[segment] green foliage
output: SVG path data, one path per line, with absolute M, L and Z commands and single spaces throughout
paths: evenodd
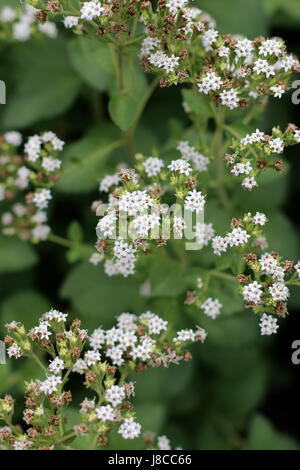
M 73 72 L 67 60 L 66 52 L 64 42 L 60 40 L 43 40 L 14 46 L 10 59 L 12 60 L 13 74 L 13 78 L 15 82 L 13 93 L 9 87 L 8 91 L 7 104 L 2 111 L 2 116 L 3 126 L 8 130 L 15 128 L 21 129 L 34 124 L 41 120 L 52 118 L 66 111 L 72 105 L 79 91 L 80 82 L 77 76 Z
M 12 272 L 20 270 L 29 268 L 33 266 L 37 263 L 38 259 L 37 255 L 33 247 L 19 240 L 14 237 L 12 238 L 0 236 L 0 273 Z

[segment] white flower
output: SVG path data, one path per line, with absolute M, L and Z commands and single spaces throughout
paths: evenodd
M 158 436 L 157 441 L 157 445 L 159 450 L 171 450 L 170 441 L 165 435 L 161 435 L 163 436 Z
M 115 213 L 114 212 L 110 212 L 110 213 L 100 219 L 96 227 L 98 238 L 103 239 L 101 238 L 106 238 L 111 237 L 115 233 L 116 227 L 116 222 L 117 218 Z
M 149 177 L 157 176 L 161 171 L 164 166 L 164 161 L 156 157 L 148 157 L 143 164 L 144 168 L 147 175 Z
M 140 215 L 136 217 L 133 221 L 133 226 L 137 234 L 142 237 L 148 237 L 148 234 L 149 230 L 154 229 L 160 225 L 160 218 L 161 217 L 156 214 L 147 214 L 143 215 Z
M 45 170 L 49 172 L 53 172 L 61 167 L 61 160 L 54 158 L 51 156 L 48 157 L 43 157 L 42 162 L 42 166 Z
M 255 61 L 253 69 L 257 74 L 262 74 L 263 72 L 266 76 L 266 78 L 268 78 L 275 75 L 275 70 L 273 66 L 269 64 L 267 60 L 259 59 L 256 61 Z
M 120 433 L 124 439 L 133 439 L 139 436 L 141 431 L 141 426 L 139 423 L 135 422 L 133 417 L 129 418 L 125 418 L 124 422 L 123 422 L 118 431 L 119 435 Z
M 294 267 L 298 275 L 300 276 L 300 261 L 298 261 L 296 265 Z
M 282 41 L 274 39 L 268 39 L 264 41 L 263 41 L 259 47 L 259 54 L 264 56 L 265 57 L 273 54 L 277 57 L 279 57 L 282 53 L 283 44 Z
M 270 285 L 269 290 L 273 299 L 276 301 L 285 301 L 288 299 L 289 295 L 289 290 L 285 285 L 283 282 L 275 282 L 271 287 Z
M 168 0 L 166 4 L 167 7 L 172 14 L 176 14 L 178 10 L 180 10 L 185 7 L 188 2 L 188 0 Z
M 191 191 L 189 191 L 188 195 L 185 200 L 185 209 L 189 210 L 192 212 L 196 212 L 197 214 L 202 211 L 205 203 L 205 198 L 202 194 L 201 192 L 197 192 L 195 189 Z
M 106 390 L 105 396 L 105 400 L 110 403 L 115 407 L 119 405 L 124 400 L 126 396 L 125 391 L 123 386 L 112 385 L 109 389 Z
M 136 346 L 132 348 L 131 355 L 134 360 L 139 359 L 144 362 L 150 359 L 152 352 L 154 344 L 155 346 L 155 341 L 151 338 L 149 336 L 145 336 L 141 338 L 141 343 Z
M 38 27 L 39 31 L 40 31 L 48 37 L 52 39 L 53 39 L 57 37 L 57 28 L 55 23 L 53 22 L 46 21 L 44 24 L 38 24 Z
M 28 40 L 31 35 L 31 29 L 30 24 L 27 20 L 22 20 L 18 22 L 13 24 L 13 36 L 15 39 L 23 42 Z
M 6 212 L 2 214 L 1 221 L 2 225 L 6 226 L 10 225 L 13 221 L 13 216 L 10 212 Z
M 299 142 L 300 144 L 300 129 L 296 129 L 295 131 L 294 129 L 294 137 L 298 144 Z
M 207 51 L 211 50 L 211 46 L 215 43 L 217 39 L 219 34 L 218 31 L 217 31 L 213 29 L 209 29 L 203 33 L 201 37 L 202 42 L 206 50 Z
M 11 357 L 15 357 L 17 359 L 21 357 L 22 356 L 22 352 L 20 347 L 14 342 L 7 350 L 8 356 Z
M 57 357 L 52 361 L 50 361 L 49 370 L 56 375 L 60 373 L 65 367 L 63 360 L 58 357 Z
M 268 315 L 264 313 L 261 318 L 259 325 L 261 329 L 261 335 L 267 335 L 276 334 L 279 327 L 277 323 L 277 319 L 272 316 L 273 315 Z
M 50 395 L 58 391 L 58 385 L 62 384 L 62 380 L 61 377 L 55 376 L 49 376 L 45 381 L 41 383 L 40 388 L 40 390 L 46 394 L 46 395 L 49 394 Z
M 140 56 L 148 56 L 152 50 L 153 51 L 156 47 L 157 48 L 161 42 L 158 38 L 152 38 L 151 36 L 147 36 L 142 42 L 141 47 Z
M 90 366 L 94 365 L 101 360 L 101 356 L 99 352 L 96 350 L 90 350 L 86 352 L 84 356 L 84 360 L 85 360 L 88 366 Z
M 274 85 L 276 86 L 272 86 L 270 89 L 273 93 L 275 98 L 279 98 L 280 99 L 285 92 L 285 89 L 283 85 Z
M 11 131 L 4 133 L 4 138 L 7 143 L 16 147 L 20 146 L 22 142 L 23 139 L 22 134 L 16 131 Z
M 82 19 L 91 20 L 96 17 L 99 17 L 104 9 L 101 5 L 101 3 L 96 0 L 95 0 L 84 2 L 82 7 L 80 11 L 81 13 L 81 17 Z
M 129 216 L 134 216 L 138 214 L 138 213 L 142 213 L 148 210 L 153 204 L 153 199 L 148 195 L 146 191 L 133 191 L 132 193 L 128 192 L 125 193 L 120 196 L 119 205 L 119 210 L 122 211 L 127 212 Z
M 213 319 L 214 319 L 221 313 L 220 310 L 222 308 L 222 304 L 220 303 L 218 299 L 213 300 L 212 298 L 208 298 L 201 306 L 201 307 L 204 311 L 205 314 Z
M 149 314 L 147 325 L 148 331 L 150 335 L 155 334 L 160 334 L 161 331 L 167 330 L 168 322 L 163 320 L 163 319 L 156 315 L 152 313 Z
M 257 212 L 256 212 L 255 216 L 252 217 L 252 220 L 255 225 L 257 225 L 264 226 L 265 224 L 268 220 L 265 214 Z
M 230 247 L 237 246 L 247 243 L 247 242 L 250 237 L 250 235 L 244 230 L 240 227 L 232 229 L 232 232 L 228 233 L 226 237 L 228 243 Z
M 246 301 L 254 303 L 254 305 L 258 305 L 260 303 L 262 295 L 262 285 L 260 284 L 256 281 L 255 281 L 243 287 L 243 294 L 244 298 Z
M 40 156 L 40 152 L 42 143 L 40 136 L 36 135 L 30 137 L 29 138 L 25 145 L 24 149 L 28 156 L 29 161 L 35 162 Z
M 284 143 L 280 138 L 276 138 L 269 141 L 269 146 L 273 151 L 275 153 L 279 153 L 277 154 L 283 153 L 284 149 Z
M 101 406 L 95 409 L 96 414 L 98 419 L 104 422 L 109 421 L 114 421 L 115 417 L 115 410 L 109 405 L 105 405 L 107 406 Z
M 66 322 L 68 315 L 69 314 L 65 314 L 57 310 L 53 309 L 50 310 L 50 311 L 45 314 L 45 318 L 50 321 L 62 322 Z
M 220 95 L 222 105 L 229 107 L 231 110 L 237 107 L 238 107 L 239 103 L 238 95 L 236 91 L 233 89 L 229 89 L 231 90 L 224 90 Z
M 184 174 L 188 176 L 192 171 L 192 169 L 187 161 L 182 159 L 177 159 L 179 160 L 172 160 L 171 164 L 169 166 L 168 164 L 168 168 L 170 169 L 170 171 L 178 172 L 180 174 Z
M 218 255 L 219 257 L 221 254 L 221 252 L 226 252 L 228 246 L 227 239 L 220 236 L 217 236 L 212 239 L 212 246 L 214 254 Z
M 177 236 L 182 237 L 182 233 L 185 228 L 187 228 L 187 226 L 183 218 L 179 216 L 174 216 L 173 219 L 173 231 L 175 236 Z
M 208 246 L 209 241 L 214 237 L 215 230 L 214 229 L 212 223 L 207 223 L 209 224 L 197 222 L 195 229 L 196 232 L 196 236 L 198 243 L 205 245 L 203 246 Z
M 195 332 L 191 329 L 184 329 L 177 331 L 177 336 L 172 340 L 176 343 L 190 342 L 194 342 L 195 340 Z
M 254 177 L 252 176 L 253 177 L 248 177 L 244 178 L 243 182 L 242 183 L 242 187 L 246 188 L 244 189 L 252 190 L 253 188 L 258 186 L 258 185 Z
M 52 199 L 51 193 L 49 189 L 42 188 L 39 192 L 35 192 L 34 194 L 33 201 L 38 208 L 41 209 L 47 208 L 48 204 L 48 201 Z
M 64 18 L 64 26 L 67 28 L 71 28 L 77 26 L 79 21 L 79 17 L 73 16 L 68 16 Z
M 88 368 L 87 363 L 82 359 L 77 359 L 77 360 L 73 366 L 72 371 L 81 375 L 85 374 L 85 373 Z
M 9 6 L 4 6 L 1 11 L 0 14 L 0 18 L 1 22 L 5 23 L 12 22 L 15 20 L 17 15 L 15 10 Z
M 37 225 L 32 231 L 32 235 L 35 239 L 44 241 L 45 240 L 47 239 L 49 234 L 51 230 L 49 226 L 48 225 L 40 224 L 42 225 Z
M 242 57 L 246 57 L 251 56 L 254 49 L 254 47 L 251 41 L 246 38 L 245 38 L 237 41 L 236 45 L 234 46 L 235 52 L 238 58 Z
M 119 178 L 118 174 L 115 174 L 111 175 L 107 175 L 101 180 L 99 190 L 101 192 L 108 192 L 110 188 L 114 185 L 118 185 L 119 183 Z
M 103 261 L 104 257 L 104 255 L 99 253 L 93 253 L 89 259 L 89 262 L 94 265 L 96 266 L 97 265 L 102 261 Z
M 90 337 L 90 343 L 92 348 L 95 349 L 100 349 L 103 345 L 105 342 L 105 331 L 101 328 L 99 328 L 95 330 L 94 331 Z
M 204 94 L 208 94 L 210 90 L 211 91 L 215 91 L 220 89 L 223 83 L 220 77 L 215 74 L 217 73 L 213 72 L 209 72 L 202 80 L 199 84 L 198 82 L 198 88 L 199 92 L 203 92 Z

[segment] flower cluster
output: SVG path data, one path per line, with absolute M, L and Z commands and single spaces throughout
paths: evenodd
M 36 18 L 40 11 L 27 3 L 24 3 L 19 6 L 14 8 L 7 4 L 0 11 L 0 24 L 1 38 L 3 39 L 24 42 L 33 36 L 38 36 L 42 34 L 50 38 L 55 38 L 57 35 L 57 28 L 55 23 L 50 21 L 42 21 L 39 23 L 36 22 Z
M 87 331 L 82 329 L 80 320 L 74 320 L 67 330 L 68 315 L 53 309 L 41 316 L 39 324 L 27 333 L 23 325 L 14 321 L 6 325 L 9 333 L 5 338 L 8 355 L 17 359 L 24 356 L 37 361 L 42 367 L 46 376 L 45 380 L 36 380 L 26 383 L 26 407 L 23 412 L 23 419 L 27 427 L 26 432 L 19 426 L 12 425 L 14 401 L 9 394 L 0 399 L 0 418 L 7 426 L 0 428 L 0 443 L 3 448 L 12 450 L 43 449 L 58 449 L 65 441 L 78 436 L 87 435 L 99 446 L 106 446 L 110 432 L 114 430 L 125 439 L 135 439 L 141 434 L 141 426 L 136 420 L 135 413 L 129 398 L 134 396 L 134 382 L 125 380 L 130 373 L 144 371 L 149 367 L 167 366 L 177 364 L 182 360 L 187 361 L 191 360 L 191 355 L 185 349 L 188 344 L 205 340 L 206 332 L 199 327 L 195 330 L 180 330 L 173 338 L 168 323 L 155 314 L 149 311 L 139 316 L 128 313 L 123 313 L 117 317 L 117 326 L 105 331 L 101 328 L 96 329 L 89 338 Z M 72 392 L 64 389 L 71 371 L 85 376 L 84 385 L 93 396 L 83 400 L 78 411 L 78 423 L 70 430 L 66 429 L 65 409 L 72 401 Z M 34 351 L 35 347 L 46 353 L 49 361 L 48 366 L 44 365 Z M 157 443 L 159 449 L 165 448 L 169 445 L 165 436 L 160 436 Z M 90 344 L 90 349 L 84 347 L 88 340 Z
M 201 154 L 187 142 L 180 142 L 178 148 L 183 158 L 172 160 L 170 164 L 165 166 L 163 160 L 155 156 L 146 158 L 140 154 L 136 155 L 137 164 L 135 170 L 121 168 L 118 173 L 107 175 L 100 181 L 100 192 L 109 193 L 108 202 L 105 206 L 102 202 L 95 201 L 92 206 L 101 217 L 97 225 L 97 230 L 98 241 L 96 246 L 98 253 L 93 254 L 90 260 L 95 265 L 103 260 L 103 252 L 106 256 L 105 271 L 109 276 L 120 274 L 126 277 L 134 273 L 136 260 L 140 253 L 149 251 L 155 245 L 159 247 L 165 245 L 172 229 L 175 238 L 182 238 L 187 225 L 182 212 L 196 216 L 202 213 L 205 203 L 205 195 L 198 188 L 198 176 L 206 169 L 209 159 Z M 170 199 L 170 195 L 177 207 L 173 210 L 164 202 Z M 199 239 L 199 230 L 196 229 L 195 238 Z
M 230 169 L 231 174 L 236 177 L 242 176 L 242 187 L 246 189 L 251 190 L 258 186 L 256 179 L 261 172 L 271 168 L 278 172 L 283 172 L 283 161 L 278 157 L 284 153 L 284 149 L 288 146 L 300 143 L 300 130 L 294 124 L 289 124 L 286 130 L 283 132 L 278 128 L 273 128 L 271 136 L 257 129 L 252 134 L 248 134 L 239 141 L 234 139 L 232 145 L 234 153 L 226 154 L 225 158 L 227 165 Z
M 50 189 L 59 177 L 61 161 L 58 157 L 59 152 L 63 149 L 64 142 L 57 137 L 53 132 L 47 132 L 29 137 L 24 147 L 25 155 L 21 156 L 18 151 L 23 139 L 21 134 L 15 131 L 4 133 L 1 139 L 0 146 L 0 201 L 10 204 L 11 209 L 4 212 L 1 218 L 2 232 L 6 235 L 12 235 L 16 234 L 22 239 L 30 239 L 35 242 L 46 239 L 50 231 L 47 221 L 47 215 L 45 211 L 52 197 Z

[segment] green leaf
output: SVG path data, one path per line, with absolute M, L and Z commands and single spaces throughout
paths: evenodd
M 132 278 L 123 278 L 119 277 L 109 278 L 103 271 L 103 266 L 96 267 L 86 263 L 81 263 L 70 271 L 62 286 L 60 293 L 63 298 L 71 301 L 74 308 L 78 314 L 81 314 L 87 328 L 96 328 L 100 326 L 109 327 L 114 323 L 115 317 L 125 311 L 140 313 L 143 311 L 145 306 L 144 299 L 139 297 L 139 284 Z
M 256 341 L 259 333 L 259 318 L 249 312 L 245 312 L 234 315 L 225 315 L 221 313 L 215 320 L 208 317 L 203 313 L 201 313 L 195 307 L 191 306 L 187 312 L 197 318 L 201 326 L 208 332 L 207 341 L 210 344 L 215 344 L 219 346 L 240 348 L 241 347 L 245 347 L 252 344 Z
M 236 280 L 225 279 L 221 278 L 213 277 L 210 281 L 209 286 L 208 295 L 213 298 L 218 298 L 222 305 L 221 311 L 223 315 L 231 315 L 240 312 L 244 311 L 244 303 L 242 297 L 238 291 L 238 285 Z
M 14 89 L 12 93 L 10 91 L 13 87 L 8 90 L 7 105 L 3 108 L 2 113 L 3 124 L 7 129 L 16 128 L 20 129 L 33 124 L 43 119 L 51 118 L 66 111 L 72 104 L 78 94 L 80 82 L 70 67 L 67 60 L 64 44 L 62 40 L 50 40 L 44 39 L 37 41 L 29 41 L 25 43 L 14 46 L 11 59 L 12 59 L 16 81 Z
M 83 80 L 91 86 L 101 91 L 106 90 L 110 85 L 110 83 L 113 78 L 114 69 L 108 45 L 102 42 L 80 37 L 76 37 L 68 42 L 68 51 L 71 63 L 74 69 Z
M 139 101 L 137 97 L 133 94 L 128 94 L 119 93 L 114 95 L 113 95 L 109 102 L 108 108 L 110 116 L 113 121 L 121 130 L 125 131 L 129 129 L 131 125 L 134 121 L 137 114 L 139 105 Z
M 119 145 L 118 141 L 119 135 L 119 131 L 111 123 L 103 122 L 100 127 L 96 127 L 89 131 L 88 134 L 79 141 L 66 147 L 62 155 L 63 165 L 63 174 L 56 185 L 56 189 L 63 192 L 72 193 L 79 193 L 89 191 L 95 189 L 98 184 L 98 179 L 102 176 L 108 159 L 112 153 Z
M 67 235 L 70 240 L 74 242 L 79 243 L 83 240 L 83 231 L 81 226 L 79 222 L 75 220 L 70 224 L 67 231 Z
M 184 270 L 183 266 L 180 263 L 168 258 L 161 258 L 155 260 L 152 265 L 150 271 L 151 296 L 161 296 L 176 297 L 182 293 L 185 289 L 187 284 L 183 282 Z
M 283 214 L 277 211 L 270 214 L 266 213 L 269 218 L 269 222 L 265 225 L 264 230 L 269 246 L 271 250 L 278 251 L 280 255 L 288 259 L 294 260 L 298 259 L 299 253 L 299 247 L 298 243 L 299 239 L 298 234 L 290 219 Z
M 233 424 L 239 428 L 243 427 L 250 412 L 257 407 L 263 398 L 265 393 L 267 384 L 266 371 L 264 366 L 261 362 L 254 364 L 250 367 L 242 371 L 237 375 L 228 377 L 220 376 L 213 381 L 211 390 L 213 406 Z
M 152 402 L 162 401 L 166 402 L 173 398 L 177 399 L 189 386 L 189 382 L 193 380 L 193 375 L 195 371 L 193 361 L 186 363 L 182 363 L 179 365 L 171 365 L 168 369 L 160 368 L 149 368 L 144 374 L 140 376 L 140 380 L 137 380 L 135 389 L 137 402 L 153 401 Z M 177 380 L 179 376 L 181 380 Z
M 7 359 L 5 364 L 0 364 L 0 392 L 6 392 L 6 394 L 9 390 L 10 382 L 10 378 L 12 377 L 11 370 L 11 362 Z M 11 382 L 15 383 L 12 379 Z
M 1 326 L 14 320 L 23 323 L 27 329 L 29 329 L 36 325 L 38 320 L 44 313 L 48 311 L 51 306 L 48 301 L 43 295 L 36 291 L 28 289 L 29 290 L 21 290 L 12 295 L 11 295 L 4 300 L 1 307 Z
M 247 441 L 246 450 L 300 450 L 300 445 L 294 438 L 290 437 L 274 428 L 272 424 L 264 417 L 260 415 L 256 415 L 253 419 L 250 425 L 249 435 Z
M 283 2 L 280 0 L 263 0 L 263 6 L 265 10 L 268 14 L 273 14 L 278 11 L 283 12 L 290 16 L 291 19 L 300 21 L 300 5 L 298 0 L 286 0 Z
M 14 237 L 8 237 L 0 236 L 0 273 L 18 271 L 24 269 L 29 268 L 36 264 L 38 259 L 35 251 L 29 243 L 20 240 Z
M 268 31 L 267 19 L 263 7 L 261 0 L 226 0 L 226 7 L 220 4 L 220 0 L 197 0 L 194 5 L 209 13 L 216 21 L 217 25 L 217 29 L 223 33 L 241 34 L 252 39 L 256 36 L 260 35 L 266 35 Z
M 212 108 L 210 105 L 210 99 L 203 95 L 192 90 L 183 89 L 182 92 L 183 100 L 187 103 L 191 110 L 193 112 L 202 117 L 206 119 L 213 117 L 213 113 Z

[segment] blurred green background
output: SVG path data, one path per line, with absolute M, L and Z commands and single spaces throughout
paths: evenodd
M 33 247 L 15 239 L 0 237 L 0 336 L 5 334 L 3 324 L 15 318 L 30 328 L 42 313 L 52 306 L 80 317 L 87 329 L 112 325 L 115 316 L 124 311 L 140 313 L 148 308 L 183 328 L 198 323 L 209 331 L 207 343 L 193 347 L 193 362 L 165 370 L 153 370 L 137 376 L 135 406 L 144 430 L 167 434 L 173 444 L 188 449 L 300 449 L 300 433 L 298 424 L 300 367 L 291 363 L 291 343 L 300 337 L 300 293 L 295 291 L 289 304 L 290 317 L 280 323 L 280 329 L 275 338 L 259 337 L 258 320 L 250 311 L 243 311 L 241 301 L 232 298 L 231 292 L 236 288 L 230 281 L 216 284 L 216 294 L 225 306 L 224 314 L 214 322 L 192 309 L 183 307 L 185 283 L 176 282 L 182 293 L 178 298 L 174 289 L 161 289 L 157 281 L 180 266 L 155 264 L 151 269 L 150 278 L 153 295 L 149 298 L 140 296 L 138 282 L 132 279 L 107 278 L 100 269 L 83 262 L 69 263 L 64 248 L 46 242 Z M 110 122 L 107 111 L 108 95 L 114 85 L 111 64 L 105 47 L 83 41 L 61 29 L 58 39 L 31 40 L 23 44 L 0 45 L 1 79 L 7 82 L 7 104 L 0 107 L 0 131 L 17 129 L 27 136 L 50 128 L 68 143 L 63 155 L 64 166 L 71 165 L 74 159 L 85 159 L 119 137 L 119 130 Z M 221 32 L 246 35 L 250 38 L 260 35 L 282 37 L 287 43 L 289 50 L 300 55 L 300 0 L 198 0 L 193 3 L 214 17 Z M 299 259 L 299 150 L 297 146 L 285 153 L 291 170 L 283 176 L 267 182 L 264 190 L 249 194 L 241 191 L 237 194 L 235 204 L 237 212 L 254 209 L 266 212 L 270 220 L 267 232 L 271 247 L 290 259 Z M 56 234 L 65 236 L 72 221 L 79 221 L 84 230 L 84 241 L 94 243 L 96 218 L 90 211 L 90 203 L 99 197 L 96 181 L 118 162 L 128 160 L 125 150 L 118 150 L 90 163 L 59 182 L 50 210 L 50 224 Z M 180 88 L 156 90 L 135 135 L 135 149 L 150 156 L 152 149 L 164 146 L 169 134 L 178 139 L 188 122 L 182 109 Z M 23 403 L 23 379 L 27 380 L 40 373 L 33 364 L 20 360 L 0 367 L 0 393 L 9 391 Z M 271 100 L 267 114 L 259 125 L 267 132 L 274 125 L 299 124 L 299 107 L 292 104 L 290 94 L 281 100 Z M 229 218 L 211 203 L 209 210 L 217 229 L 229 224 Z M 138 98 L 143 95 L 147 79 L 137 65 L 138 83 L 135 92 Z M 209 264 L 205 254 L 199 255 L 199 265 Z M 71 385 L 78 389 L 80 380 L 72 377 Z M 187 280 L 194 272 L 179 271 Z M 77 392 L 73 404 L 78 403 L 83 396 Z M 129 444 L 113 441 L 112 446 L 125 446 Z M 9 2 L 0 0 L 0 8 Z M 20 420 L 21 405 L 16 411 Z M 84 439 L 77 446 L 84 447 Z M 138 443 L 129 443 L 134 449 Z

